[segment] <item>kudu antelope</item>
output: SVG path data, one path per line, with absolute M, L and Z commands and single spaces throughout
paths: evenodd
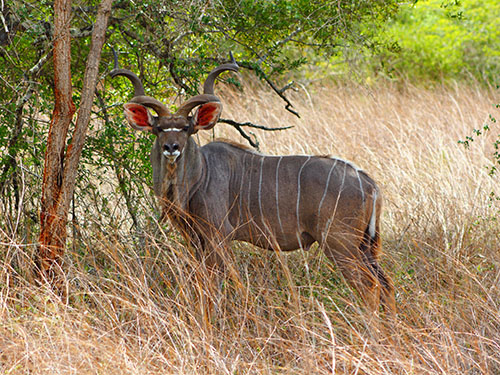
M 214 94 L 214 83 L 217 76 L 224 71 L 238 71 L 238 66 L 234 60 L 212 70 L 204 83 L 204 94 L 189 98 L 174 114 L 159 100 L 145 95 L 144 88 L 139 78 L 129 70 L 115 68 L 111 73 L 112 77 L 125 75 L 134 85 L 134 97 L 124 105 L 125 118 L 133 129 L 151 132 L 157 137 L 150 155 L 153 171 L 154 191 L 162 208 L 162 216 L 167 216 L 194 246 L 200 258 L 213 267 L 222 266 L 220 252 L 230 240 L 246 241 L 263 248 L 283 250 L 308 249 L 316 240 L 327 256 L 341 271 L 348 283 L 357 289 L 372 311 L 377 310 L 380 302 L 391 315 L 395 310 L 394 293 L 391 279 L 386 276 L 377 262 L 380 250 L 379 221 L 382 201 L 380 192 L 374 181 L 364 172 L 349 162 L 339 159 L 321 156 L 267 156 L 230 142 L 214 141 L 200 148 L 191 136 L 201 130 L 209 130 L 217 124 L 222 108 L 221 100 Z M 156 116 L 150 113 L 149 108 L 156 112 Z M 196 108 L 191 117 L 190 112 Z

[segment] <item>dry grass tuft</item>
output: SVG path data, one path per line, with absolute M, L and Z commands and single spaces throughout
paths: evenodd
M 456 143 L 488 119 L 489 112 L 499 118 L 497 91 L 461 86 L 425 90 L 418 88 L 332 86 L 301 89 L 292 98 L 302 119 L 286 113 L 280 101 L 265 89 L 247 87 L 244 93 L 230 92 L 224 95 L 225 117 L 271 125 L 294 125 L 294 129 L 277 133 L 257 132 L 262 151 L 274 154 L 333 154 L 353 161 L 377 179 L 386 197 L 382 229 L 385 249 L 384 266 L 393 276 L 397 292 L 399 318 L 384 336 L 375 335 L 365 320 L 356 298 L 317 250 L 284 254 L 264 252 L 244 244 L 234 244 L 231 263 L 236 271 L 225 281 L 221 293 L 214 293 L 199 265 L 178 236 L 152 223 L 141 243 L 99 223 L 98 216 L 85 218 L 97 223 L 91 233 L 83 233 L 80 245 L 67 255 L 69 301 L 62 301 L 49 290 L 29 283 L 23 271 L 30 263 L 31 245 L 26 245 L 3 230 L 0 234 L 0 371 L 7 374 L 35 374 L 50 373 L 75 374 L 372 374 L 500 374 L 500 206 L 488 199 L 490 191 L 499 194 L 499 177 L 489 178 L 486 168 L 492 141 L 486 137 L 475 141 L 470 151 Z M 233 128 L 219 124 L 214 136 L 239 139 Z

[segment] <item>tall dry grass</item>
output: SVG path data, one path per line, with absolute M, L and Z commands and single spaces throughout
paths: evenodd
M 248 86 L 244 91 L 224 94 L 225 117 L 271 125 L 295 125 L 291 130 L 275 133 L 257 132 L 262 151 L 273 154 L 333 154 L 353 161 L 372 175 L 383 189 L 385 201 L 382 228 L 385 254 L 383 264 L 394 278 L 399 312 L 396 322 L 380 336 L 368 325 L 356 297 L 318 250 L 280 254 L 262 251 L 245 244 L 234 244 L 231 260 L 234 270 L 217 293 L 211 293 L 210 284 L 181 238 L 164 226 L 150 225 L 142 241 L 100 223 L 98 214 L 84 219 L 95 224 L 92 230 L 81 234 L 79 246 L 66 255 L 68 300 L 63 302 L 47 288 L 33 285 L 18 267 L 29 264 L 33 246 L 24 244 L 2 229 L 0 280 L 0 371 L 12 374 L 321 374 L 500 374 L 500 215 L 498 202 L 489 200 L 489 192 L 499 192 L 499 177 L 489 178 L 485 165 L 490 164 L 491 138 L 478 138 L 469 151 L 456 143 L 484 123 L 490 114 L 500 117 L 493 104 L 499 102 L 497 91 L 457 85 L 429 90 L 412 87 L 399 88 L 387 86 L 371 88 L 332 84 L 301 89 L 291 96 L 301 120 L 284 111 L 281 101 L 266 89 Z M 215 136 L 240 139 L 233 129 L 221 124 L 215 129 Z

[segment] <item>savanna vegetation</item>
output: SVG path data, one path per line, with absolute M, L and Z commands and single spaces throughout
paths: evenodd
M 329 2 L 317 1 L 116 1 L 112 4 L 90 118 L 69 210 L 64 254 L 60 260 L 64 278 L 61 291 L 42 281 L 37 268 L 44 160 L 55 100 L 53 51 L 54 17 L 52 1 L 13 1 L 1 4 L 0 37 L 0 372 L 8 374 L 68 373 L 131 374 L 183 373 L 216 374 L 495 374 L 500 372 L 500 237 L 498 93 L 500 8 L 496 1 L 421 1 L 405 4 L 388 1 Z M 122 105 L 132 96 L 129 82 L 107 77 L 113 63 L 112 46 L 118 53 L 120 65 L 137 71 L 149 93 L 175 108 L 185 98 L 199 91 L 199 83 L 213 66 L 227 60 L 231 50 L 242 69 L 240 75 L 224 75 L 215 88 L 224 103 L 223 118 L 237 123 L 219 123 L 212 131 L 196 136 L 202 145 L 217 136 L 255 145 L 268 154 L 332 154 L 350 160 L 364 169 L 379 183 L 385 197 L 382 221 L 383 265 L 394 280 L 398 310 L 396 321 L 380 325 L 381 333 L 368 323 L 360 300 L 317 248 L 289 253 L 265 252 L 242 242 L 232 245 L 231 271 L 217 296 L 198 276 L 200 266 L 182 237 L 166 223 L 158 223 L 159 213 L 152 191 L 149 158 L 152 137 L 134 132 L 123 122 Z M 91 36 L 99 2 L 73 2 L 71 10 L 71 75 L 75 108 L 79 108 Z M 243 125 L 248 122 L 271 127 L 294 126 L 287 130 L 271 132 Z M 71 121 L 64 151 L 72 142 L 75 120 Z

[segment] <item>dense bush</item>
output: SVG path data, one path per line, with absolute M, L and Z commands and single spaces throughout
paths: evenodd
M 366 0 L 347 3 L 295 0 L 255 0 L 217 2 L 149 0 L 138 2 L 122 0 L 114 2 L 107 30 L 107 46 L 103 52 L 101 67 L 101 80 L 97 88 L 92 117 L 81 160 L 73 210 L 75 214 L 89 209 L 89 200 L 102 213 L 112 212 L 114 207 L 103 192 L 115 191 L 124 200 L 134 228 L 141 219 L 136 212 L 138 197 L 148 198 L 146 186 L 151 173 L 146 151 L 150 148 L 151 138 L 133 133 L 122 124 L 121 103 L 129 99 L 131 94 L 130 83 L 124 79 L 105 79 L 112 66 L 111 45 L 118 51 L 121 66 L 136 71 L 145 84 L 148 93 L 175 107 L 177 98 L 197 93 L 200 82 L 211 68 L 228 59 L 231 50 L 243 68 L 253 72 L 280 93 L 279 80 L 285 72 L 296 69 L 307 61 L 308 54 L 319 53 L 329 56 L 338 53 L 338 46 L 344 44 L 360 47 L 367 44 L 377 30 L 364 24 L 379 24 L 397 11 L 397 2 L 393 0 Z M 29 189 L 30 194 L 21 199 L 25 187 L 40 186 L 47 135 L 54 103 L 52 58 L 54 26 L 52 1 L 14 0 L 2 5 L 2 25 L 0 35 L 0 155 L 0 226 L 8 216 L 14 223 L 19 215 L 33 220 L 22 227 L 34 226 L 29 235 L 37 232 L 40 189 Z M 72 5 L 71 33 L 72 39 L 71 69 L 74 102 L 78 108 L 92 29 L 99 1 L 75 1 Z M 362 36 L 358 31 L 361 27 L 366 31 Z M 19 226 L 13 225 L 13 232 L 18 232 Z M 111 182 L 110 187 L 102 189 Z
M 456 79 L 471 79 L 490 84 L 498 82 L 500 74 L 500 3 L 495 0 L 482 1 L 478 0 L 429 0 L 402 5 L 399 14 L 385 26 L 381 39 L 392 46 L 379 55 L 375 65 L 391 77 L 403 77 L 415 80 L 424 80 L 428 81 Z

